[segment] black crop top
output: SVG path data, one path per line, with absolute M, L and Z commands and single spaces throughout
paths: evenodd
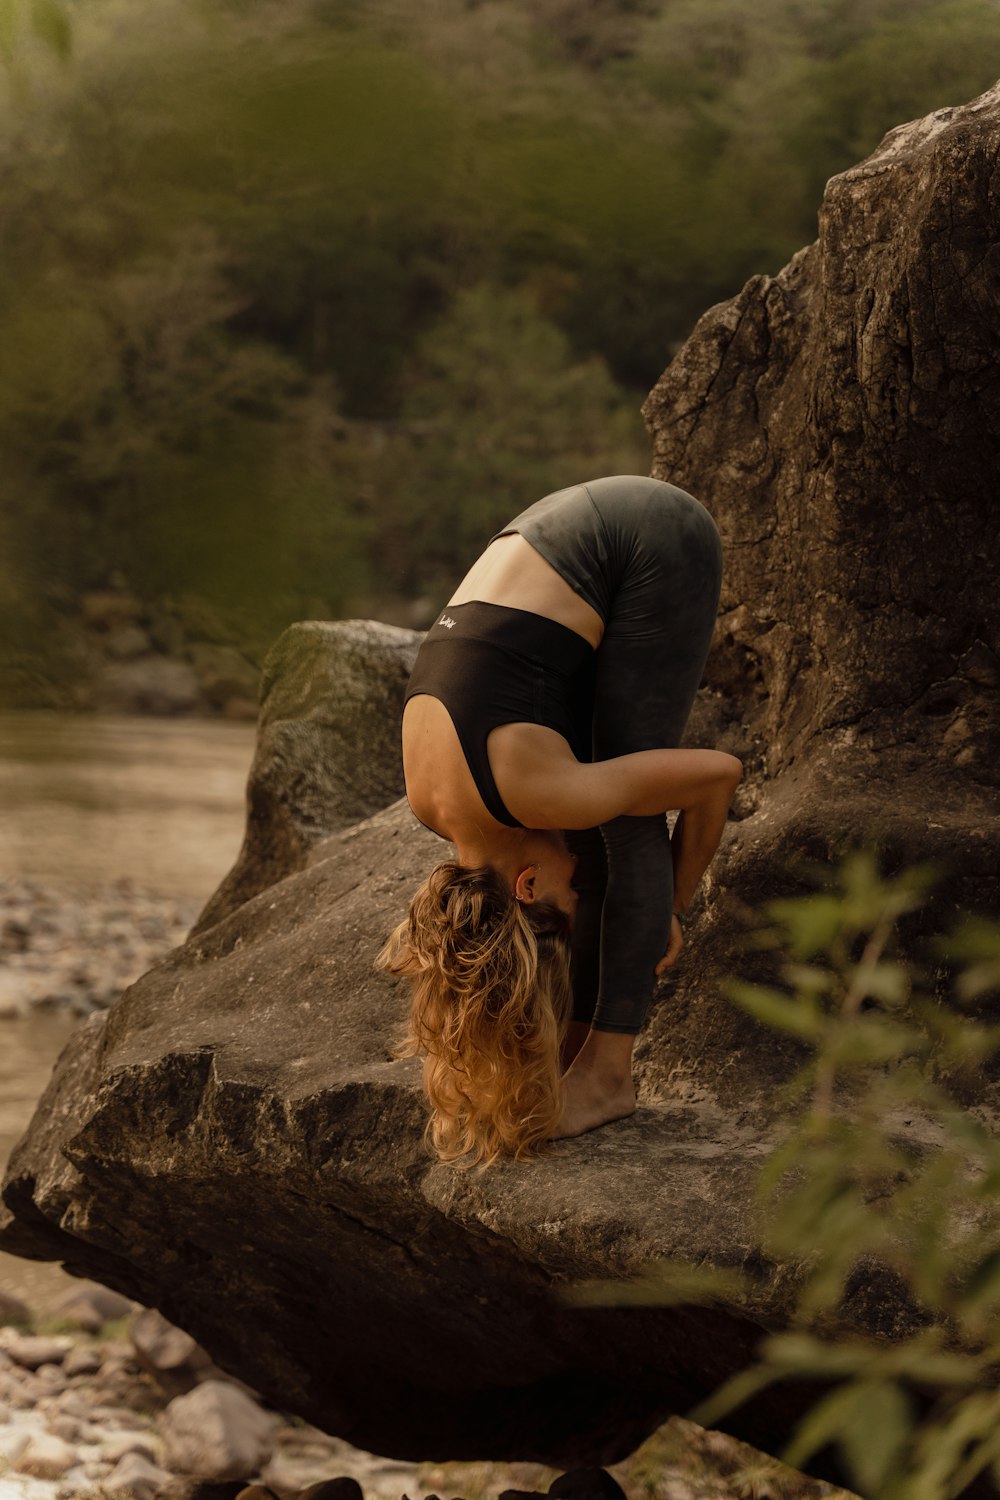
M 427 633 L 419 649 L 403 701 L 424 692 L 444 703 L 453 722 L 469 769 L 485 806 L 497 820 L 511 827 L 525 826 L 512 816 L 501 799 L 489 763 L 486 738 L 492 729 L 509 722 L 537 723 L 564 735 L 578 761 L 590 761 L 596 650 L 571 628 L 547 617 L 511 607 L 479 601 L 447 606 Z

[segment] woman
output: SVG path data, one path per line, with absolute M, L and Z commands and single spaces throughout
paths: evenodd
M 680 920 L 719 842 L 742 767 L 722 751 L 677 749 L 707 658 L 721 585 L 721 546 L 714 522 L 699 501 L 673 485 L 637 476 L 614 476 L 560 490 L 529 507 L 493 537 L 424 638 L 407 689 L 402 726 L 405 790 L 414 815 L 455 847 L 455 859 L 437 866 L 412 899 L 409 916 L 393 933 L 377 962 L 414 982 L 407 1051 L 423 1053 L 431 1138 L 442 1159 L 488 1162 L 501 1153 L 527 1157 L 547 1139 L 577 1135 L 635 1111 L 630 1057 L 658 975 L 675 962 L 682 942 Z M 664 813 L 680 810 L 671 839 Z

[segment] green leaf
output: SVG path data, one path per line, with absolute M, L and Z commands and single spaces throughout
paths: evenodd
M 685 1414 L 687 1419 L 703 1427 L 712 1427 L 727 1413 L 750 1399 L 782 1376 L 783 1372 L 777 1371 L 763 1365 L 755 1365 L 738 1373 L 707 1398 Z
M 960 1299 L 962 1310 L 966 1312 L 977 1312 L 1000 1303 L 1000 1248 L 993 1250 L 978 1263 L 967 1277 L 961 1290 Z
M 8 62 L 12 59 L 20 20 L 20 5 L 19 0 L 0 0 L 0 52 Z
M 1000 988 L 1000 958 L 994 958 L 973 965 L 959 976 L 956 987 L 960 999 L 965 1000 L 974 999 L 981 995 Z
M 822 1340 L 806 1333 L 790 1332 L 770 1336 L 763 1340 L 759 1350 L 761 1357 L 782 1374 L 796 1374 L 802 1376 L 853 1376 L 865 1371 L 878 1356 L 879 1352 L 874 1345 L 857 1340 L 847 1340 L 835 1343 Z
M 31 29 L 61 60 L 66 61 L 70 56 L 72 49 L 72 30 L 68 15 L 59 0 L 32 0 L 31 9 Z
M 723 984 L 724 993 L 757 1019 L 774 1028 L 808 1040 L 818 1039 L 823 1029 L 824 1019 L 813 999 L 794 999 L 783 993 L 766 987 L 735 980 Z
M 793 954 L 799 958 L 806 958 L 827 950 L 845 923 L 843 902 L 836 896 L 818 895 L 777 900 L 768 903 L 765 909 L 785 927 Z
M 840 1386 L 820 1399 L 809 1411 L 796 1427 L 792 1440 L 781 1454 L 782 1461 L 795 1468 L 802 1468 L 814 1453 L 839 1437 L 847 1428 L 865 1392 L 865 1383 L 859 1382 Z
M 870 1015 L 837 1022 L 829 1028 L 826 1056 L 838 1064 L 873 1064 L 891 1061 L 928 1050 L 926 1040 L 912 1028 Z
M 782 976 L 789 985 L 811 997 L 829 992 L 839 982 L 838 977 L 827 968 L 806 964 L 789 963 L 782 967 Z
M 931 942 L 932 949 L 942 957 L 953 959 L 962 958 L 1000 961 L 1000 924 L 995 920 L 972 914 L 968 914 L 962 917 L 951 933 L 934 938 Z
M 735 1271 L 678 1260 L 664 1260 L 647 1267 L 642 1273 L 626 1280 L 588 1280 L 572 1283 L 561 1290 L 560 1299 L 574 1306 L 659 1306 L 704 1305 L 738 1294 L 743 1288 L 742 1277 Z
M 910 990 L 910 972 L 907 965 L 899 963 L 881 962 L 869 965 L 858 965 L 851 971 L 850 985 L 860 984 L 863 995 L 882 1001 L 885 1005 L 896 1006 L 904 1005 Z
M 887 1382 L 868 1383 L 860 1387 L 861 1399 L 850 1412 L 845 1425 L 839 1436 L 839 1445 L 857 1481 L 857 1487 L 862 1494 L 875 1493 L 897 1468 L 904 1449 L 908 1446 L 915 1424 L 914 1404 L 909 1396 L 896 1385 Z

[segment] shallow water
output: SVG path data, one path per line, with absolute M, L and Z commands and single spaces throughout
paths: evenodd
M 149 897 L 187 898 L 197 906 L 207 899 L 234 861 L 243 837 L 245 784 L 254 748 L 254 727 L 248 724 L 119 716 L 91 717 L 32 711 L 0 715 L 0 881 L 29 880 L 64 895 L 67 905 L 86 901 L 88 891 L 122 882 Z M 28 1123 L 59 1052 L 80 1021 L 70 1014 L 42 1010 L 20 1017 L 0 1017 L 0 1172 Z M 0 1285 L 41 1309 L 71 1281 L 57 1266 L 0 1254 Z
M 74 716 L 39 711 L 0 715 L 0 878 L 21 875 L 38 877 L 81 889 L 127 877 L 152 892 L 206 898 L 232 863 L 242 839 L 245 782 L 253 752 L 254 726 L 216 721 Z

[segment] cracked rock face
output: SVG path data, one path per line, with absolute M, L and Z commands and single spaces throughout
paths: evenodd
M 56 1260 L 161 1312 L 255 1390 L 360 1447 L 401 1458 L 537 1458 L 561 1467 L 612 1462 L 746 1363 L 761 1331 L 783 1326 L 792 1295 L 790 1272 L 763 1259 L 751 1212 L 753 1178 L 775 1135 L 775 1095 L 803 1058 L 796 1041 L 764 1030 L 721 998 L 720 979 L 749 965 L 738 945 L 737 907 L 789 888 L 788 855 L 827 857 L 844 840 L 873 839 L 896 860 L 942 856 L 958 867 L 950 891 L 973 906 L 995 900 L 998 847 L 993 770 L 996 554 L 988 542 L 998 425 L 993 242 L 1000 240 L 987 169 L 1000 145 L 1000 90 L 892 133 L 871 160 L 830 182 L 818 242 L 704 317 L 646 404 L 659 474 L 699 494 L 717 516 L 728 553 L 721 630 L 688 739 L 749 756 L 748 794 L 688 933 L 683 965 L 662 985 L 637 1053 L 640 1111 L 528 1165 L 501 1164 L 478 1176 L 435 1163 L 425 1150 L 419 1064 L 390 1056 L 408 996 L 371 965 L 417 884 L 447 849 L 398 803 L 372 812 L 398 794 L 398 703 L 415 640 L 388 642 L 384 730 L 392 755 L 351 756 L 349 721 L 329 722 L 328 627 L 298 627 L 271 664 L 245 851 L 186 944 L 133 985 L 107 1015 L 92 1015 L 68 1044 L 4 1182 L 0 1244 L 11 1253 Z M 627 1275 L 660 1255 L 752 1270 L 753 1290 L 710 1308 L 578 1308 L 559 1301 L 567 1282 Z M 784 1381 L 729 1416 L 726 1430 L 774 1452 L 817 1392 Z M 913 1312 L 889 1273 L 862 1267 L 843 1317 L 889 1338 L 913 1327 Z M 362 798 L 340 772 L 354 760 L 370 783 Z M 984 1071 L 975 1103 L 996 1108 L 997 1085 Z M 369 724 L 380 712 L 362 673 L 358 697 Z M 834 1454 L 818 1454 L 811 1472 L 837 1480 Z
M 755 743 L 770 777 L 815 758 L 845 757 L 849 775 L 865 774 L 880 758 L 898 778 L 960 783 L 969 799 L 996 785 L 1000 724 L 1000 592 L 995 531 L 1000 412 L 1000 207 L 995 172 L 1000 144 L 1000 84 L 977 100 L 892 130 L 869 159 L 829 180 L 819 218 L 819 237 L 776 276 L 755 275 L 737 297 L 707 311 L 643 408 L 654 445 L 654 475 L 687 486 L 711 508 L 724 539 L 726 560 L 717 648 L 708 672 L 750 686 L 742 707 L 747 749 Z

